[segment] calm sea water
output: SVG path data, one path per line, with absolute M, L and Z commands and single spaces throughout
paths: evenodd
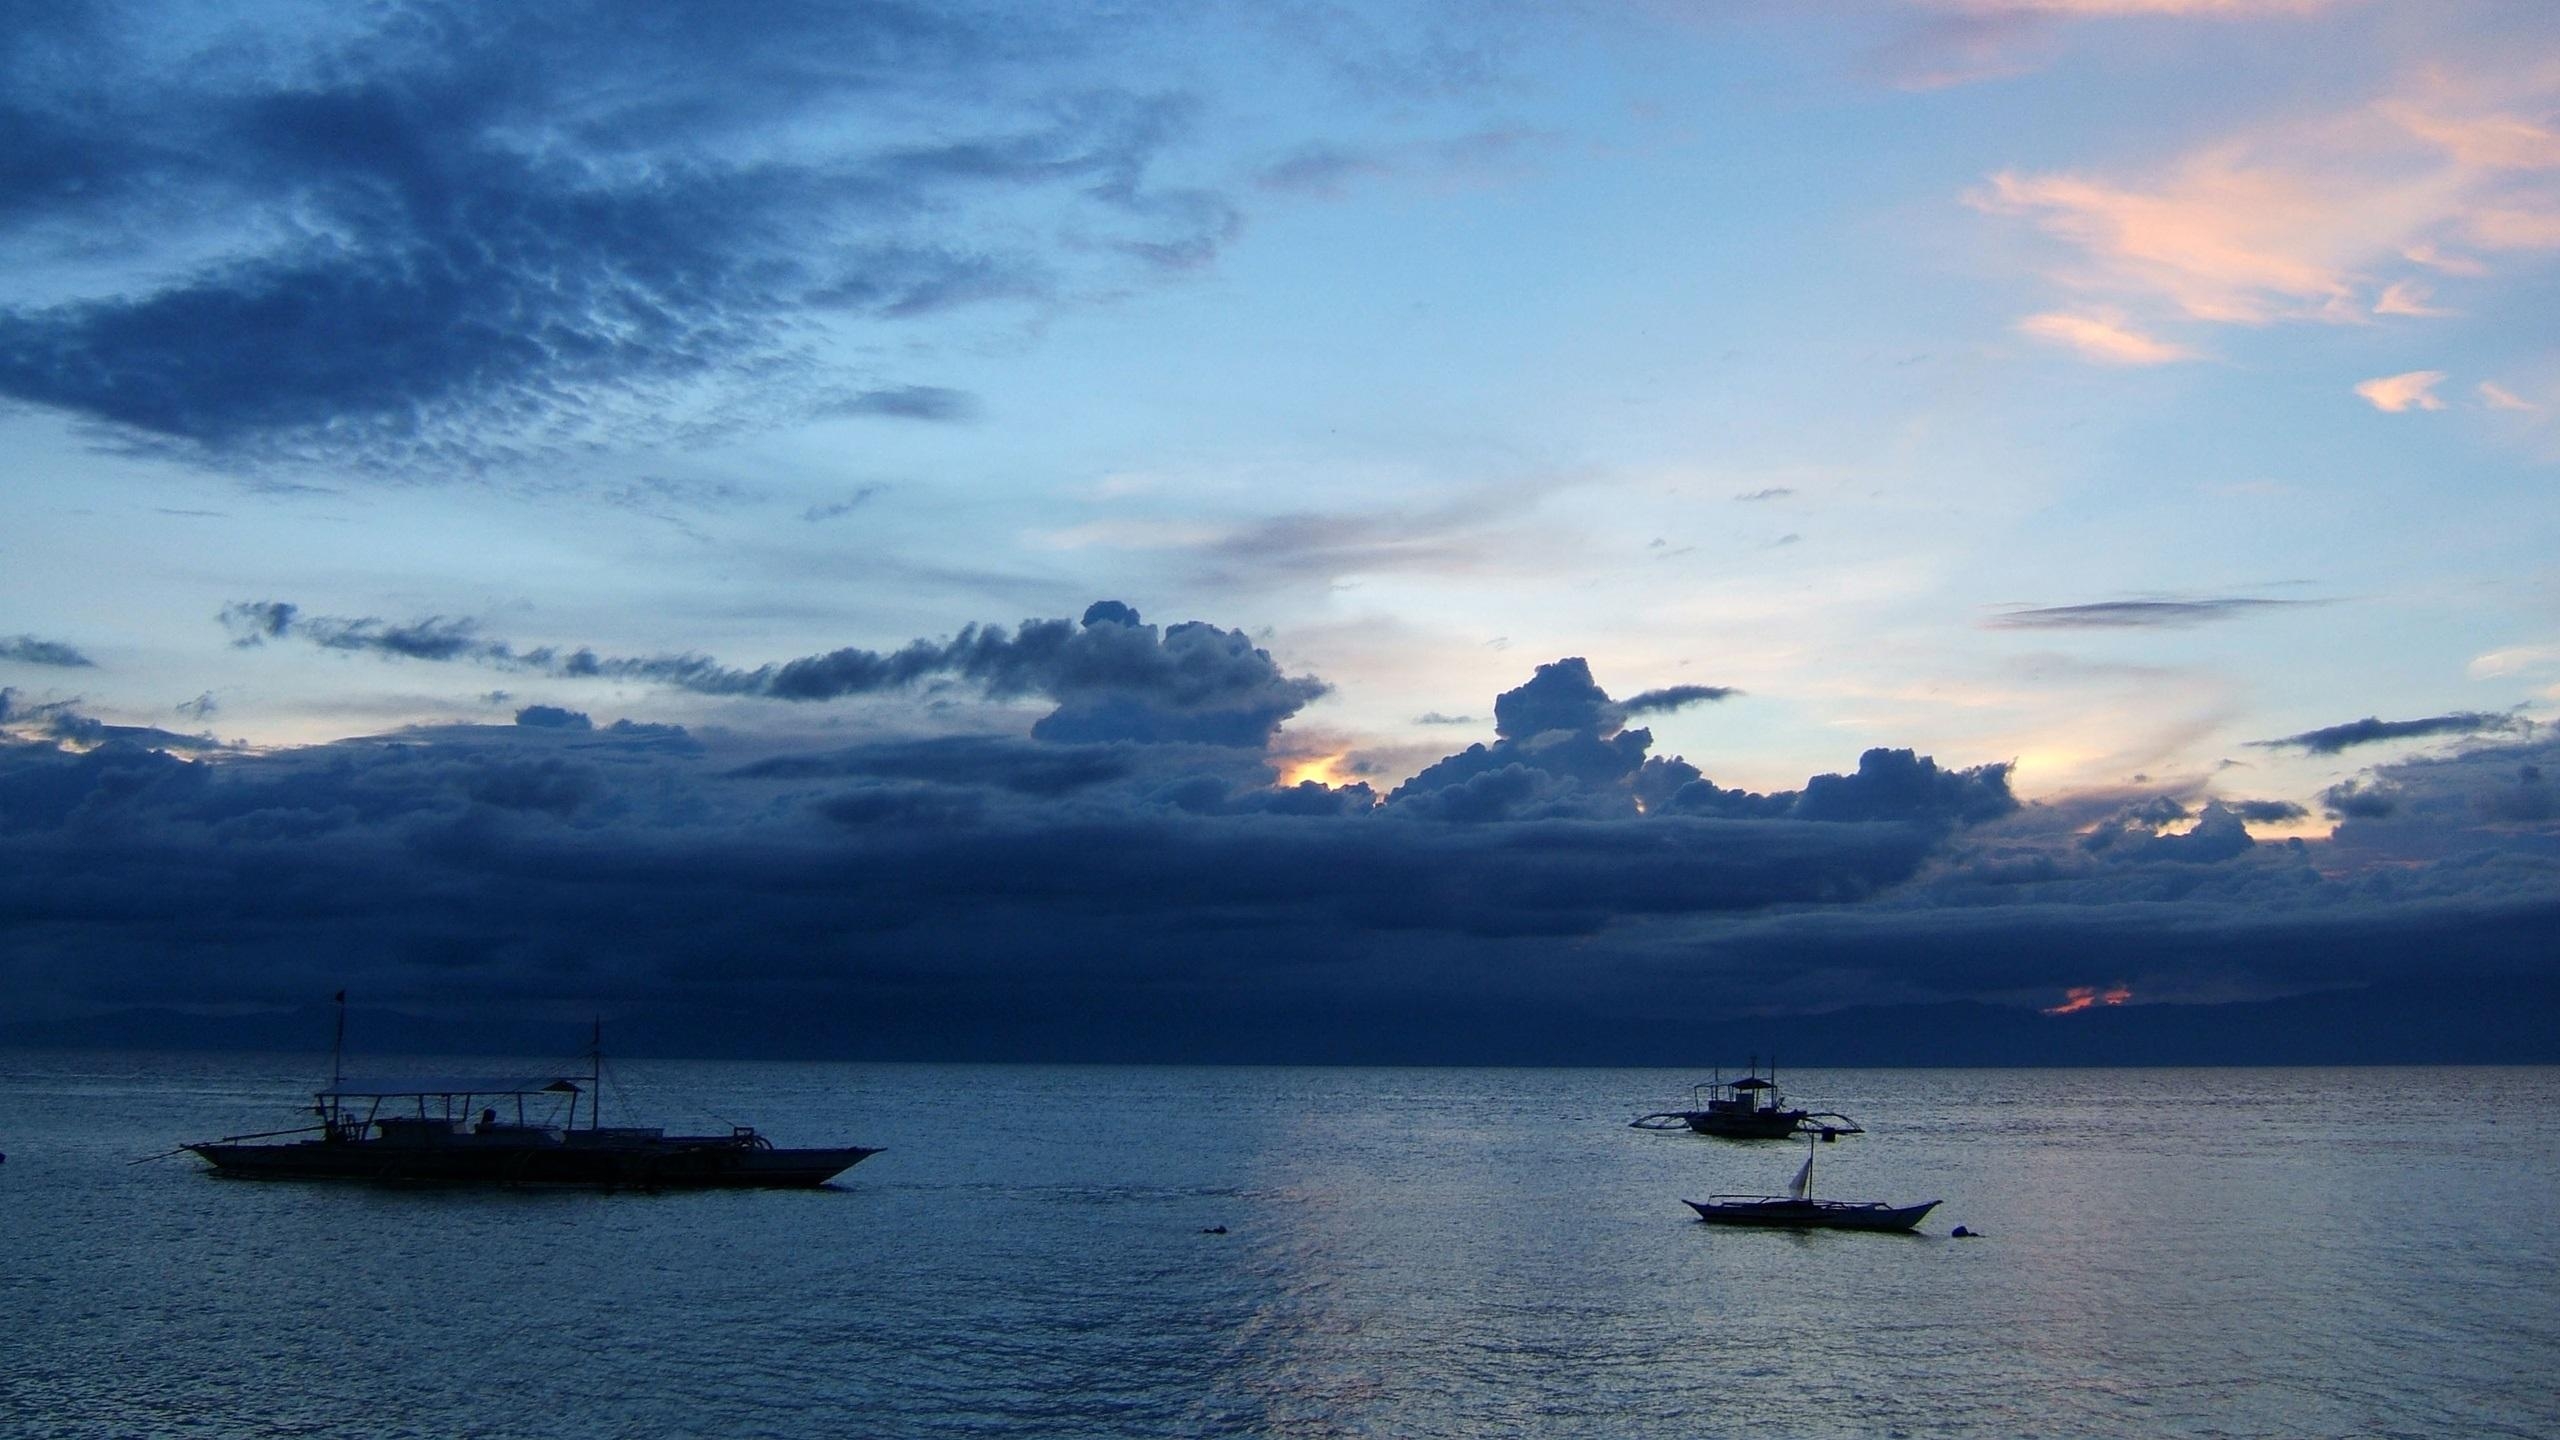
M 2560 1414 L 2560 1069 L 1800 1072 L 1783 1076 L 1796 1098 L 1857 1114 L 1873 1133 L 1821 1148 L 1816 1189 L 1841 1198 L 1943 1199 L 1919 1237 L 1729 1231 L 1696 1223 L 1682 1198 L 1783 1187 L 1798 1150 L 1632 1131 L 1625 1120 L 1684 1100 L 1692 1076 L 1665 1072 L 627 1064 L 634 1121 L 751 1120 L 784 1144 L 850 1141 L 891 1147 L 822 1192 L 746 1194 L 443 1192 L 213 1179 L 190 1158 L 126 1164 L 178 1141 L 300 1123 L 291 1106 L 317 1079 L 308 1058 L 7 1053 L 0 1068 L 0 1434 L 38 1436 L 2554 1436 Z

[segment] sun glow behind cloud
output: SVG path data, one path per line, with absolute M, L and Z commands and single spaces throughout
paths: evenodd
M 2092 986 L 2073 986 L 2066 989 L 2066 998 L 2056 1005 L 2043 1008 L 2041 1013 L 2054 1016 L 2078 1013 L 2100 1006 L 2112 1007 L 2124 1005 L 2133 999 L 2133 991 L 2129 986 L 2119 983 L 2103 989 Z

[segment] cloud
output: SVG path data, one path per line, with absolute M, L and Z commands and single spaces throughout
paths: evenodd
M 564 708 L 538 704 L 520 708 L 515 712 L 514 723 L 523 727 L 573 731 L 593 731 L 592 718 L 585 713 L 568 710 Z
M 2211 1000 L 2354 987 L 2438 956 L 2431 984 L 2549 976 L 2556 748 L 2546 740 L 2390 765 L 2329 798 L 2344 816 L 2332 841 L 2253 841 L 2247 823 L 2282 818 L 2283 801 L 2018 804 L 2001 765 L 1955 770 L 1897 748 L 1772 796 L 1723 790 L 1622 727 L 1587 666 L 1558 661 L 1510 693 L 1506 737 L 1448 758 L 1442 779 L 1379 806 L 1363 786 L 1275 785 L 1268 755 L 1225 745 L 962 735 L 744 755 L 653 726 L 528 705 L 514 724 L 442 726 L 196 763 L 133 743 L 0 745 L 0 906 L 12 929 L 0 966 L 16 1014 L 45 1020 L 137 1006 L 290 1005 L 344 986 L 381 1005 L 484 1017 L 611 1014 L 618 1029 L 676 1049 L 726 1045 L 926 1058 L 1624 1058 L 1635 1035 L 1856 1005 L 1974 999 L 2028 1012 L 2101 975 L 2147 999 Z M 1144 628 L 1119 605 L 1089 615 L 1086 630 Z
M 1559 138 L 1543 132 L 1495 128 L 1448 138 L 1390 144 L 1319 142 L 1303 145 L 1257 171 L 1253 182 L 1264 190 L 1332 200 L 1342 198 L 1357 182 L 1417 178 L 1444 184 L 1497 182 L 1517 177 Z
M 809 506 L 802 514 L 802 519 L 809 523 L 818 523 L 838 518 L 850 513 L 876 497 L 886 487 L 875 485 L 860 487 L 844 500 Z
M 2105 175 L 2076 171 L 1998 171 L 1965 198 L 1976 210 L 2026 221 L 2057 243 L 2048 279 L 2079 295 L 2105 297 L 2131 309 L 2132 322 L 2093 309 L 2034 317 L 2046 338 L 2108 351 L 2109 329 L 2170 319 L 2256 326 L 2284 322 L 2362 323 L 2371 314 L 2442 315 L 2425 286 L 2398 269 L 2411 264 L 2477 280 L 2491 271 L 2468 251 L 2532 252 L 2560 247 L 2560 144 L 2546 126 L 2517 112 L 2547 110 L 2560 87 L 2550 71 L 2518 66 L 2463 76 L 2435 70 L 2369 104 L 2224 136 L 2144 173 Z M 2138 343 L 2123 343 L 2118 359 L 2157 354 Z M 2102 316 L 2095 328 L 2075 323 L 2075 314 Z
M 1596 683 L 1584 658 L 1570 657 L 1538 666 L 1529 680 L 1495 699 L 1497 741 L 1474 745 L 1427 766 L 1389 794 L 1383 812 L 1394 817 L 1477 823 L 1573 818 L 1598 820 L 1680 815 L 1833 823 L 1886 822 L 1932 829 L 1992 819 L 2015 808 L 2005 764 L 1949 772 L 1907 750 L 1872 749 L 1863 755 L 1857 773 L 1812 776 L 1801 791 L 1763 795 L 1720 789 L 1685 760 L 1650 756 L 1651 732 L 1624 726 L 1638 710 L 1665 710 L 1740 693 L 1723 687 L 1682 686 L 1616 702 Z
M 566 445 L 790 416 L 840 384 L 813 338 L 825 326 L 862 332 L 965 306 L 1121 290 L 1169 267 L 1205 262 L 1237 231 L 1235 210 L 1216 193 L 1154 184 L 1158 161 L 1190 131 L 1190 101 L 1090 76 L 1095 51 L 1075 24 L 896 6 L 779 6 L 744 26 L 702 11 L 643 15 L 617 5 L 450 3 L 426 26 L 404 13 L 239 9 L 135 48 L 112 25 L 67 25 L 20 38 L 11 122 L 21 160 L 0 204 L 0 245 L 22 297 L 0 313 L 0 395 L 74 415 L 129 441 L 228 464 L 307 458 L 383 469 L 507 464 Z M 891 382 L 837 407 L 846 413 L 949 420 L 971 410 L 960 392 Z M 104 269 L 46 239 L 74 232 L 120 259 Z
M 437 616 L 396 624 L 373 618 L 307 617 L 290 602 L 237 602 L 219 615 L 240 646 L 293 637 L 326 649 L 417 661 L 470 664 L 560 678 L 638 682 L 706 695 L 810 703 L 901 690 L 938 677 L 965 681 L 993 700 L 1042 695 L 1057 707 L 1033 726 L 1033 735 L 1067 742 L 1114 739 L 1262 747 L 1282 723 L 1330 688 L 1312 676 L 1289 677 L 1241 632 L 1190 621 L 1159 630 L 1123 603 L 1105 600 L 1090 606 L 1080 624 L 1062 619 L 1025 621 L 1013 631 L 971 625 L 948 641 L 917 640 L 891 653 L 851 647 L 748 669 L 730 667 L 704 655 L 609 656 L 588 649 L 524 648 L 482 635 L 472 619 Z
M 2278 739 L 2248 742 L 2262 748 L 2296 747 L 2315 754 L 2335 754 L 2352 747 L 2403 739 L 2529 731 L 2532 723 L 2509 713 L 2458 712 L 2412 720 L 2387 722 L 2371 717 Z
M 2508 647 L 2485 653 L 2473 659 L 2466 667 L 2466 673 L 2474 678 L 2497 678 L 2560 666 L 2560 645 L 2526 645 Z
M 2296 802 L 2280 800 L 2230 800 L 2222 802 L 2227 808 L 2249 824 L 2279 824 L 2306 818 L 2308 814 L 2306 807 Z
M 2356 394 L 2384 413 L 2399 413 L 2414 409 L 2432 411 L 2445 409 L 2445 403 L 2432 392 L 2447 378 L 2445 372 L 2428 370 L 2411 372 L 2363 381 L 2353 387 Z
M 2375 314 L 2420 317 L 2446 317 L 2458 312 L 2429 304 L 2432 290 L 2426 283 L 2416 280 L 2401 280 L 2389 284 L 2373 304 Z
M 2102 602 L 2060 606 L 2011 609 L 1982 622 L 1988 627 L 2010 629 L 2090 629 L 2179 628 L 2240 617 L 2273 609 L 2324 603 L 2243 597 L 2218 597 L 2188 600 L 2145 600 Z
M 1769 501 L 1794 496 L 1797 492 L 1789 487 L 1767 487 L 1754 491 L 1736 494 L 1733 499 L 1738 502 L 1748 503 Z
M 843 418 L 880 417 L 949 422 L 973 420 L 980 409 L 978 398 L 968 392 L 941 387 L 913 385 L 894 389 L 863 391 L 819 405 L 814 413 L 821 416 Z
M 210 734 L 187 734 L 154 727 L 109 723 L 75 710 L 79 699 L 32 703 L 21 700 L 16 689 L 0 687 L 0 746 L 11 741 L 66 745 L 84 750 L 112 746 L 193 752 L 221 751 L 236 748 Z
M 2016 325 L 2022 333 L 2070 348 L 2084 358 L 2101 363 L 2134 366 L 2155 366 L 2200 358 L 2195 350 L 2146 335 L 2130 327 L 2121 311 L 2108 310 L 2077 314 L 2056 312 L 2028 316 Z
M 2486 407 L 2497 410 L 2531 413 L 2539 413 L 2544 407 L 2524 399 L 2494 382 L 2482 381 L 2477 385 L 2477 391 Z
M 1738 695 L 1740 691 L 1731 687 L 1700 685 L 1680 685 L 1641 693 L 1619 703 L 1619 711 L 1626 716 L 1658 712 L 1669 713 L 1692 705 L 1720 701 Z
M 31 635 L 22 634 L 12 637 L 0 637 L 0 662 L 68 668 L 91 668 L 95 663 L 78 649 L 65 643 L 41 639 Z

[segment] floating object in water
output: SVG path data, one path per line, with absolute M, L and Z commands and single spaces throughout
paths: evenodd
M 601 1127 L 599 1094 L 603 1075 L 599 1026 L 590 1048 L 588 1074 L 363 1081 L 338 1078 L 334 1053 L 332 1081 L 314 1095 L 318 1125 L 183 1145 L 223 1174 L 264 1178 L 561 1186 L 602 1189 L 802 1188 L 818 1186 L 879 1151 L 874 1147 L 777 1148 L 751 1126 L 732 1126 L 728 1134 L 670 1135 L 658 1127 Z M 246 1144 L 314 1132 L 317 1138 Z M 579 1126 L 580 1096 L 586 1097 L 586 1125 Z M 493 1102 L 512 1102 L 507 1120 Z
M 1933 1200 L 1910 1206 L 1893 1206 L 1878 1202 L 1820 1200 L 1812 1198 L 1813 1139 L 1808 1133 L 1808 1154 L 1784 1196 L 1715 1195 L 1707 1201 L 1684 1201 L 1705 1223 L 1807 1229 L 1812 1228 L 1909 1232 L 1940 1202 Z
M 1744 1077 L 1728 1082 L 1719 1077 L 1693 1087 L 1692 1109 L 1648 1114 L 1630 1122 L 1631 1129 L 1680 1130 L 1727 1139 L 1786 1139 L 1800 1134 L 1817 1135 L 1827 1143 L 1842 1135 L 1865 1133 L 1855 1120 L 1836 1112 L 1814 1112 L 1788 1106 L 1774 1079 L 1774 1063 L 1768 1076 L 1757 1074 L 1757 1057 Z

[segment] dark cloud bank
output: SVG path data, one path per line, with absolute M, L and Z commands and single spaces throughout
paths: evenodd
M 348 987 L 378 1048 L 488 1044 L 546 1050 L 600 1009 L 628 1049 L 907 1058 L 1699 1063 L 1775 1048 L 1811 1062 L 2555 1059 L 2551 935 L 2560 931 L 2552 744 L 2488 746 L 2383 768 L 2330 842 L 2260 843 L 2246 827 L 2291 817 L 2285 802 L 2191 803 L 2172 797 L 2019 807 L 2002 764 L 1955 769 L 1891 748 L 1786 792 L 1724 788 L 1626 723 L 1630 712 L 1710 699 L 1687 689 L 1646 705 L 1612 700 L 1578 658 L 1554 662 L 1495 701 L 1495 733 L 1394 788 L 1275 786 L 1270 737 L 1322 688 L 1214 625 L 1155 627 L 1108 601 L 1077 622 L 1026 621 L 799 672 L 859 684 L 954 683 L 1047 706 L 1029 735 L 959 734 L 780 752 L 537 701 L 507 725 L 439 727 L 273 753 L 184 758 L 147 736 L 70 736 L 17 700 L 0 760 L 0 980 L 14 1000 L 9 1039 L 316 1044 L 315 998 Z M 354 622 L 323 631 L 384 655 L 455 661 L 486 639 Z M 729 691 L 788 703 L 790 664 L 739 671 L 701 662 Z M 2123 983 L 2143 1004 L 2045 1018 L 2067 986 Z M 273 609 L 272 639 L 313 623 Z

